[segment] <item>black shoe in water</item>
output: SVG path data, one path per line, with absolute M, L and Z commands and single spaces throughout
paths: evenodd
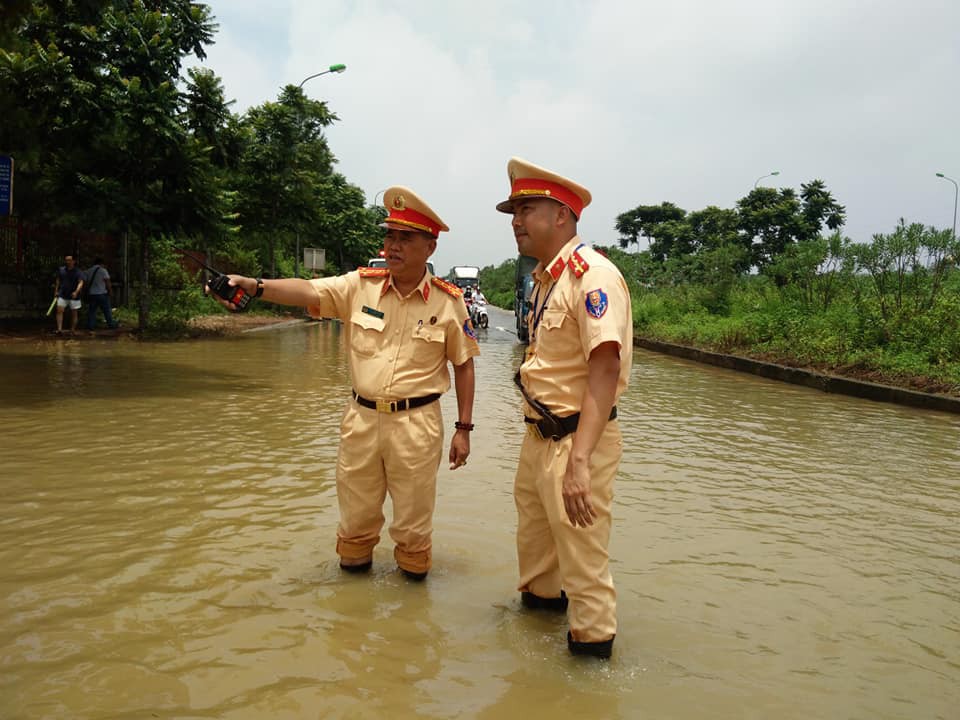
M 556 598 L 544 598 L 530 592 L 524 591 L 521 594 L 521 601 L 523 606 L 529 609 L 539 609 L 562 612 L 566 611 L 569 602 L 565 593 L 562 589 L 560 596 Z
M 591 656 L 603 659 L 610 659 L 612 652 L 612 648 L 615 636 L 606 641 L 592 642 L 581 642 L 572 640 L 572 634 L 568 631 L 567 638 L 568 648 L 572 655 L 587 656 Z

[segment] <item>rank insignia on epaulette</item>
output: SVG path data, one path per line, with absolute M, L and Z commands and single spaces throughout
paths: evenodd
M 580 255 L 578 251 L 574 251 L 571 255 L 568 261 L 568 264 L 575 275 L 575 277 L 579 278 L 589 269 L 589 265 L 585 259 Z
M 361 278 L 383 278 L 389 275 L 389 268 L 364 267 L 357 268 Z
M 604 315 L 608 307 L 608 295 L 601 289 L 599 288 L 586 293 L 585 302 L 587 313 L 593 317 L 599 319 Z
M 561 257 L 557 259 L 550 268 L 549 271 L 554 280 L 554 281 L 558 280 L 564 269 L 565 265 Z
M 462 298 L 462 290 L 457 286 L 441 278 L 433 277 L 432 279 L 432 283 L 450 295 L 456 298 Z

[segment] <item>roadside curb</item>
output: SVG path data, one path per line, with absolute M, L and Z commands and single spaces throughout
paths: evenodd
M 307 321 L 302 318 L 298 319 L 282 320 L 275 323 L 271 323 L 244 329 L 240 332 L 242 334 L 275 330 L 296 325 L 303 325 Z
M 960 399 L 945 395 L 925 393 L 881 384 L 868 382 L 760 361 L 741 356 L 721 354 L 692 347 L 635 337 L 633 345 L 649 350 L 720 367 L 819 390 L 824 392 L 840 394 L 877 401 L 960 414 Z

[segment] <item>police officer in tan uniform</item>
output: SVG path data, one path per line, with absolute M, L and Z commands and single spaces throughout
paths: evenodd
M 474 389 L 474 358 L 480 351 L 459 288 L 430 274 L 426 262 L 436 248 L 438 234 L 449 229 L 438 216 L 413 190 L 395 185 L 384 192 L 384 205 L 389 209 L 384 246 L 387 268 L 364 268 L 333 278 L 264 280 L 231 275 L 231 281 L 256 297 L 275 303 L 306 307 L 312 316 L 342 319 L 353 387 L 341 424 L 341 439 L 337 467 L 337 491 L 340 513 L 336 547 L 342 569 L 353 572 L 367 572 L 384 523 L 383 506 L 387 493 L 393 501 L 393 521 L 388 530 L 395 544 L 394 556 L 401 571 L 410 579 L 423 580 L 432 566 L 432 518 L 436 495 L 436 476 L 442 453 L 443 427 L 439 398 L 451 386 L 447 362 L 453 365 L 459 415 L 448 454 L 451 470 L 465 465 L 470 451 Z
M 585 245 L 577 235 L 577 220 L 592 198 L 588 190 L 573 181 L 515 157 L 508 164 L 511 193 L 496 209 L 513 215 L 512 226 L 520 253 L 540 260 L 534 272 L 536 282 L 529 319 L 530 343 L 517 378 L 523 398 L 527 432 L 522 445 L 514 487 L 518 519 L 517 542 L 521 599 L 525 607 L 567 611 L 569 620 L 568 647 L 573 654 L 610 658 L 616 630 L 616 595 L 608 563 L 613 483 L 622 453 L 622 439 L 616 417 L 616 401 L 627 386 L 632 360 L 632 312 L 629 292 L 620 271 L 604 256 Z

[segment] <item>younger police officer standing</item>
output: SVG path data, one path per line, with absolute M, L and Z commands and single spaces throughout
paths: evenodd
M 518 518 L 517 542 L 521 595 L 524 606 L 569 611 L 568 647 L 572 653 L 609 658 L 616 632 L 616 595 L 608 563 L 614 477 L 622 454 L 622 439 L 616 417 L 616 401 L 627 386 L 632 361 L 632 316 L 629 291 L 619 270 L 606 258 L 581 242 L 577 234 L 577 220 L 592 198 L 588 190 L 573 181 L 514 157 L 507 166 L 512 192 L 496 209 L 513 215 L 512 226 L 520 254 L 538 258 L 529 324 L 530 344 L 518 376 L 528 431 L 522 445 L 514 487 Z

